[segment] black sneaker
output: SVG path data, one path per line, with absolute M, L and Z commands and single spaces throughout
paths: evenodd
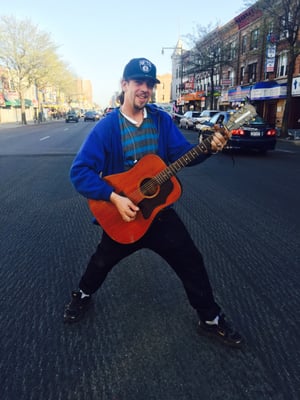
M 222 342 L 222 343 L 232 347 L 241 348 L 243 344 L 243 340 L 239 333 L 235 332 L 228 322 L 225 319 L 224 314 L 220 314 L 218 324 L 214 324 L 212 325 L 200 320 L 198 324 L 198 328 L 197 330 L 199 334 L 209 337 L 214 338 Z
M 91 305 L 91 301 L 92 297 L 90 296 L 86 296 L 82 298 L 81 297 L 81 292 L 77 291 L 72 291 L 72 299 L 70 303 L 66 305 L 64 313 L 64 321 L 70 323 L 79 321 L 84 315 L 87 310 Z

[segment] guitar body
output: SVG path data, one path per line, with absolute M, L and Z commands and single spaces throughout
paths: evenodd
M 175 176 L 172 176 L 160 184 L 154 178 L 166 169 L 166 165 L 161 158 L 154 154 L 150 154 L 145 156 L 132 168 L 129 171 L 108 176 L 103 179 L 112 186 L 117 194 L 126 196 L 134 202 L 140 209 L 135 220 L 128 222 L 123 221 L 116 207 L 111 202 L 100 200 L 88 200 L 89 207 L 92 213 L 105 232 L 114 240 L 120 243 L 125 244 L 133 243 L 141 238 L 147 231 L 159 211 L 175 202 L 181 195 L 181 184 Z

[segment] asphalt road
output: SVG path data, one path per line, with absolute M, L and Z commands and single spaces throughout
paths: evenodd
M 297 144 L 280 142 L 276 151 L 264 156 L 250 154 L 216 155 L 201 165 L 185 169 L 178 175 L 185 191 L 175 206 L 203 254 L 216 296 L 229 318 L 246 338 L 246 347 L 241 350 L 230 349 L 196 334 L 197 317 L 188 303 L 180 283 L 169 267 L 157 255 L 145 250 L 121 262 L 111 273 L 95 297 L 95 304 L 86 320 L 71 326 L 63 324 L 63 309 L 101 235 L 101 230 L 90 222 L 91 217 L 86 201 L 75 192 L 70 183 L 68 175 L 71 161 L 92 124 L 56 122 L 37 127 L 31 126 L 0 130 L 0 195 L 1 203 L 0 226 L 0 298 L 1 302 L 0 337 L 0 382 L 2 400 L 272 400 L 296 400 L 300 399 L 299 298 L 299 239 L 300 235 L 299 196 L 300 153 Z M 190 139 L 194 141 L 194 132 L 185 132 Z

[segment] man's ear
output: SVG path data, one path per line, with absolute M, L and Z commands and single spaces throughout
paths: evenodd
M 122 91 L 125 91 L 128 85 L 128 81 L 124 79 L 122 79 L 121 82 L 121 87 Z

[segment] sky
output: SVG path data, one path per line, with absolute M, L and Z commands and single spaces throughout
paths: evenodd
M 228 2 L 221 0 L 215 0 L 211 3 L 201 0 L 191 0 L 187 3 L 174 0 L 155 0 L 147 1 L 129 0 L 125 1 L 119 0 L 104 1 L 98 0 L 81 1 L 73 0 L 52 0 L 48 2 L 42 2 L 35 0 L 16 0 L 12 1 L 1 1 L 0 15 L 13 15 L 19 20 L 28 19 L 42 31 L 48 33 L 53 43 L 58 46 L 58 54 L 67 63 L 74 74 L 82 79 L 89 79 L 92 83 L 94 101 L 103 108 L 109 105 L 109 101 L 114 93 L 120 91 L 120 83 L 124 67 L 130 59 L 140 57 L 147 58 L 156 65 L 158 75 L 172 72 L 171 56 L 179 38 L 185 43 L 184 48 L 189 49 L 187 35 L 193 34 L 197 38 L 197 26 L 205 27 L 225 24 L 246 9 L 245 0 L 232 0 Z M 166 49 L 162 55 L 162 47 L 171 47 Z

